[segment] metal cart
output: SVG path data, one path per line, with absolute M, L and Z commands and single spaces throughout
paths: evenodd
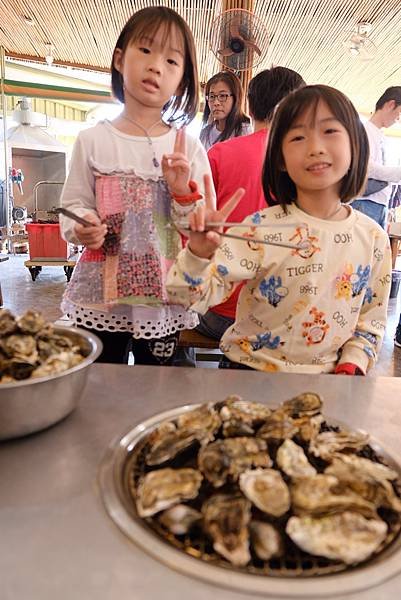
M 43 266 L 62 266 L 68 282 L 69 282 L 75 265 L 75 260 L 71 260 L 68 256 L 68 244 L 61 238 L 59 224 L 57 223 L 38 223 L 40 213 L 43 213 L 44 220 L 46 220 L 47 211 L 38 211 L 38 191 L 41 186 L 48 185 L 63 185 L 64 182 L 54 181 L 40 181 L 33 187 L 34 203 L 34 223 L 26 225 L 29 241 L 30 259 L 23 263 L 29 270 L 33 281 L 35 281 Z

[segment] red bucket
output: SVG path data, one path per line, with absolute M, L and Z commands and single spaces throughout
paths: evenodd
M 67 244 L 61 237 L 59 224 L 32 224 L 34 223 L 25 225 L 28 235 L 30 259 L 35 260 L 42 258 L 58 258 L 61 260 L 66 260 L 68 255 L 67 248 Z

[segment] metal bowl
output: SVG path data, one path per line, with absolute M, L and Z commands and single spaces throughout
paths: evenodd
M 102 343 L 95 335 L 80 329 L 69 327 L 55 327 L 55 333 L 63 335 L 71 339 L 75 344 L 79 345 L 85 358 L 80 364 L 61 373 L 49 376 L 10 383 L 0 384 L 0 440 L 21 436 L 42 430 L 56 423 L 65 417 L 76 408 L 86 382 L 90 366 L 102 352 Z

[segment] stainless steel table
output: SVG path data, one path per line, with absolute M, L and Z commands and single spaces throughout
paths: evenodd
M 79 408 L 64 421 L 49 430 L 24 438 L 0 444 L 0 599 L 5 600 L 144 600 L 175 600 L 183 598 L 202 600 L 215 596 L 220 600 L 249 600 L 251 596 L 212 586 L 177 573 L 150 557 L 123 536 L 105 512 L 96 485 L 97 469 L 108 444 L 138 423 L 156 413 L 183 404 L 223 399 L 228 393 L 237 393 L 246 398 L 265 402 L 272 406 L 302 391 L 312 390 L 322 394 L 325 400 L 325 415 L 370 432 L 392 452 L 401 455 L 401 378 L 364 378 L 326 375 L 314 376 L 200 369 L 94 365 Z M 385 600 L 401 597 L 401 574 L 377 586 L 356 594 L 336 596 L 342 600 Z

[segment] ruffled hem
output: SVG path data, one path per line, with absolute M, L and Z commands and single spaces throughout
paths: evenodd
M 171 305 L 155 308 L 151 308 L 143 306 L 134 308 L 127 306 L 114 306 L 109 310 L 105 307 L 104 311 L 77 306 L 64 300 L 62 304 L 62 309 L 69 317 L 75 325 L 100 331 L 130 331 L 135 339 L 143 338 L 147 339 L 164 337 L 183 329 L 192 329 L 198 325 L 199 321 L 197 314 L 191 311 L 186 311 L 182 306 Z

